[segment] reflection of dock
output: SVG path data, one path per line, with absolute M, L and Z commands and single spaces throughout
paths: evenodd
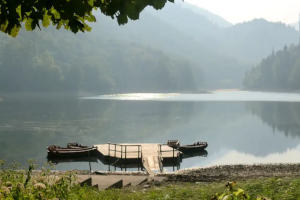
M 109 144 L 104 144 L 94 145 L 97 149 L 102 158 L 108 159 L 108 163 L 141 163 L 142 165 L 150 175 L 154 174 L 156 172 L 161 172 L 163 168 L 163 162 L 171 161 L 172 162 L 176 161 L 180 159 L 181 153 L 177 150 L 167 145 L 159 144 L 144 144 L 146 143 L 138 144 L 113 144 L 107 143 Z

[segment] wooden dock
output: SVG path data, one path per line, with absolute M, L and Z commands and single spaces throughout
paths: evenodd
M 162 165 L 163 160 L 177 160 L 180 156 L 181 153 L 177 150 L 165 144 L 150 144 L 146 143 L 136 144 L 130 144 L 126 143 L 120 144 L 113 144 L 109 143 L 105 144 L 94 145 L 99 153 L 104 157 L 109 159 L 111 158 L 117 160 L 132 161 L 136 161 L 141 162 L 146 171 L 151 175 L 157 172 L 161 172 L 163 168 L 163 163 Z

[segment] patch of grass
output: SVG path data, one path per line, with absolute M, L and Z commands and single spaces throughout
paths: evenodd
M 58 176 L 51 174 L 49 168 L 45 168 L 39 173 L 33 175 L 32 170 L 34 166 L 31 164 L 27 172 L 15 170 L 15 166 L 5 167 L 0 161 L 0 199 L 6 199 L 11 200 L 15 199 L 22 200 L 32 200 L 36 199 L 45 200 L 101 200 L 177 200 L 200 200 L 204 199 L 213 200 L 231 200 L 248 199 L 261 200 L 265 199 L 280 200 L 300 200 L 300 178 L 264 178 L 241 181 L 236 184 L 234 182 L 222 183 L 166 183 L 161 186 L 153 186 L 147 189 L 141 187 L 133 187 L 125 189 L 120 189 L 99 191 L 92 187 L 81 187 L 75 183 L 76 179 L 76 175 L 70 172 L 66 172 Z
M 300 178 L 263 178 L 259 179 L 256 179 L 239 182 L 235 187 L 235 188 L 231 193 L 225 183 L 172 183 L 174 184 L 169 183 L 163 186 L 157 187 L 155 186 L 148 189 L 138 188 L 123 189 L 117 190 L 97 191 L 87 187 L 79 188 L 74 192 L 76 199 L 100 199 L 137 200 L 165 200 L 169 199 L 180 200 L 199 200 L 206 199 L 210 200 L 212 199 L 229 200 L 233 199 L 240 200 L 238 199 L 269 200 L 269 199 L 276 200 L 300 200 Z M 245 195 L 230 195 L 233 194 L 237 194 L 238 191 L 244 191 Z

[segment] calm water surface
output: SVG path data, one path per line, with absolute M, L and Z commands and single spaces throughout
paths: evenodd
M 208 157 L 197 157 L 186 159 L 182 162 L 180 168 L 184 168 L 225 164 L 280 163 L 300 163 L 300 94 L 235 91 L 218 91 L 213 93 L 201 94 L 144 94 L 140 93 L 134 94 L 121 94 L 79 98 L 25 98 L 19 97 L 7 98 L 0 102 L 0 159 L 11 161 L 16 161 L 22 164 L 26 163 L 28 159 L 33 159 L 41 163 L 46 162 L 46 146 L 50 144 L 64 145 L 69 142 L 76 141 L 80 143 L 89 145 L 110 142 L 118 143 L 125 142 L 150 142 L 161 143 L 171 139 L 179 139 L 183 145 L 200 140 L 207 141 L 209 145 L 207 149 Z M 83 162 L 77 163 L 62 163 L 57 165 L 56 169 L 88 169 L 88 164 Z M 107 170 L 107 167 L 100 162 L 91 164 L 93 169 Z

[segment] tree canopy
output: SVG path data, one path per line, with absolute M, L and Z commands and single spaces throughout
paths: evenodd
M 300 90 L 300 57 L 299 59 L 300 51 L 300 45 L 294 46 L 296 45 L 291 45 L 289 48 L 286 46 L 281 50 L 277 52 L 273 52 L 271 55 L 264 59 L 263 59 L 261 63 L 247 72 L 245 77 L 244 82 L 245 87 L 250 89 L 277 90 Z
M 14 37 L 16 37 L 22 26 L 25 26 L 25 30 L 33 30 L 37 28 L 41 29 L 41 25 L 46 28 L 51 24 L 58 29 L 62 27 L 75 33 L 79 31 L 85 32 L 90 30 L 91 28 L 88 23 L 97 21 L 94 15 L 99 9 L 104 15 L 106 15 L 117 19 L 118 24 L 122 25 L 127 23 L 129 18 L 133 20 L 139 19 L 139 14 L 145 7 L 150 6 L 156 9 L 159 9 L 163 8 L 167 1 L 174 2 L 174 0 L 0 0 L 0 30 Z

